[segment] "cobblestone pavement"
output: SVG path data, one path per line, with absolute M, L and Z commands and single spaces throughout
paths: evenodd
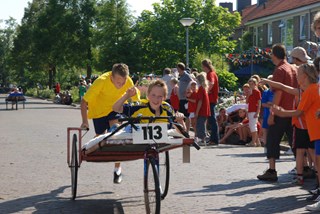
M 55 104 L 39 99 L 27 98 L 26 109 L 12 110 L 5 110 L 4 94 L 0 98 L 0 213 L 108 213 L 112 214 L 125 213 L 145 213 L 143 194 L 143 160 L 122 163 L 124 179 L 122 184 L 118 185 L 113 184 L 113 163 L 93 163 L 83 162 L 79 170 L 78 189 L 78 198 L 74 201 L 70 200 L 71 193 L 70 186 L 70 172 L 66 160 L 66 151 L 67 127 L 80 125 L 80 113 L 79 108 Z M 267 168 L 266 160 L 263 154 L 263 148 L 249 148 L 237 146 L 227 146 L 221 145 L 217 147 L 204 147 L 199 151 L 191 148 L 191 164 L 182 163 L 182 152 L 180 148 L 170 152 L 171 170 L 171 180 L 168 196 L 161 203 L 161 213 L 267 213 L 307 213 L 304 208 L 308 203 L 304 200 L 307 196 L 307 189 L 313 186 L 313 181 L 307 181 L 304 188 L 298 187 L 290 184 L 291 176 L 286 173 L 294 167 L 293 156 L 282 156 L 277 165 L 279 179 L 278 183 L 267 183 L 258 181 L 255 176 Z M 86 142 L 95 135 L 92 130 L 83 138 Z

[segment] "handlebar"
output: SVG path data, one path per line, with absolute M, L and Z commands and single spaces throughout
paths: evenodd
M 174 116 L 147 116 L 149 117 L 143 116 L 138 117 L 140 116 L 137 117 L 133 117 L 119 118 L 118 121 L 121 122 L 126 122 L 124 121 L 131 122 L 137 122 L 141 120 L 149 120 L 149 122 L 153 122 L 158 119 L 166 119 L 170 122 L 171 122 L 177 118 Z
M 187 138 L 190 138 L 190 135 L 186 132 L 181 124 L 173 122 L 176 118 L 175 116 L 147 116 L 149 117 L 143 116 L 139 116 L 141 117 L 135 117 L 119 118 L 118 121 L 120 122 L 124 122 L 133 123 L 138 122 L 141 120 L 149 120 L 150 124 L 151 123 L 158 119 L 166 119 L 178 128 L 178 129 L 183 136 Z M 195 141 L 192 145 L 198 150 L 200 149 L 200 147 Z M 133 125 L 132 123 L 131 125 Z

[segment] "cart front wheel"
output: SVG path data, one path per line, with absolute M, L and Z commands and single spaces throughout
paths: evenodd
M 70 165 L 71 173 L 71 184 L 72 196 L 72 200 L 75 200 L 77 192 L 77 187 L 78 169 L 78 163 L 77 146 L 77 136 L 75 133 L 73 136 L 72 142 L 72 146 L 71 163 L 71 167 Z
M 154 157 L 149 157 L 146 161 L 145 165 L 144 184 L 144 195 L 146 211 L 147 214 L 160 214 L 161 199 L 160 192 L 160 186 L 158 173 L 155 160 Z
M 169 151 L 166 151 L 164 154 L 162 153 L 159 154 L 159 177 L 161 189 L 161 199 L 164 199 L 166 196 L 168 192 L 169 186 L 170 170 Z

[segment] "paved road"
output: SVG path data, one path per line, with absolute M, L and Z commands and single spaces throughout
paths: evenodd
M 76 201 L 70 201 L 70 172 L 66 162 L 66 127 L 80 125 L 80 113 L 79 108 L 54 104 L 44 100 L 28 98 L 26 109 L 12 110 L 5 110 L 4 95 L 0 95 L 0 209 L 0 213 L 103 213 L 118 214 L 145 213 L 143 197 L 143 164 L 141 160 L 123 163 L 124 181 L 119 185 L 114 185 L 112 173 L 113 167 L 112 163 L 83 163 L 79 171 L 78 197 Z M 306 189 L 313 185 L 312 181 L 306 182 L 304 189 L 290 184 L 291 177 L 286 172 L 294 167 L 292 156 L 283 156 L 278 164 L 279 182 L 271 184 L 258 181 L 255 176 L 267 167 L 262 148 L 249 148 L 237 146 L 204 147 L 199 151 L 191 150 L 191 164 L 182 164 L 182 151 L 178 149 L 171 151 L 171 179 L 168 197 L 162 201 L 161 213 L 269 213 L 307 213 L 303 207 L 307 204 L 305 198 L 307 194 Z M 88 140 L 94 135 L 93 131 L 89 131 L 84 140 Z

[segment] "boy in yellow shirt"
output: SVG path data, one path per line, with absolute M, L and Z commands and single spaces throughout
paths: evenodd
M 120 115 L 113 111 L 112 107 L 115 102 L 125 94 L 128 89 L 134 87 L 133 82 L 129 76 L 129 69 L 127 65 L 122 63 L 114 64 L 111 72 L 107 72 L 102 75 L 97 79 L 94 82 L 86 93 L 81 101 L 81 111 L 82 121 L 81 128 L 89 128 L 88 119 L 93 119 L 93 122 L 96 135 L 100 135 L 105 133 L 116 122 Z M 115 163 L 114 183 L 121 183 L 122 177 L 120 163 Z M 133 99 L 133 101 L 139 101 L 139 93 L 138 90 Z

